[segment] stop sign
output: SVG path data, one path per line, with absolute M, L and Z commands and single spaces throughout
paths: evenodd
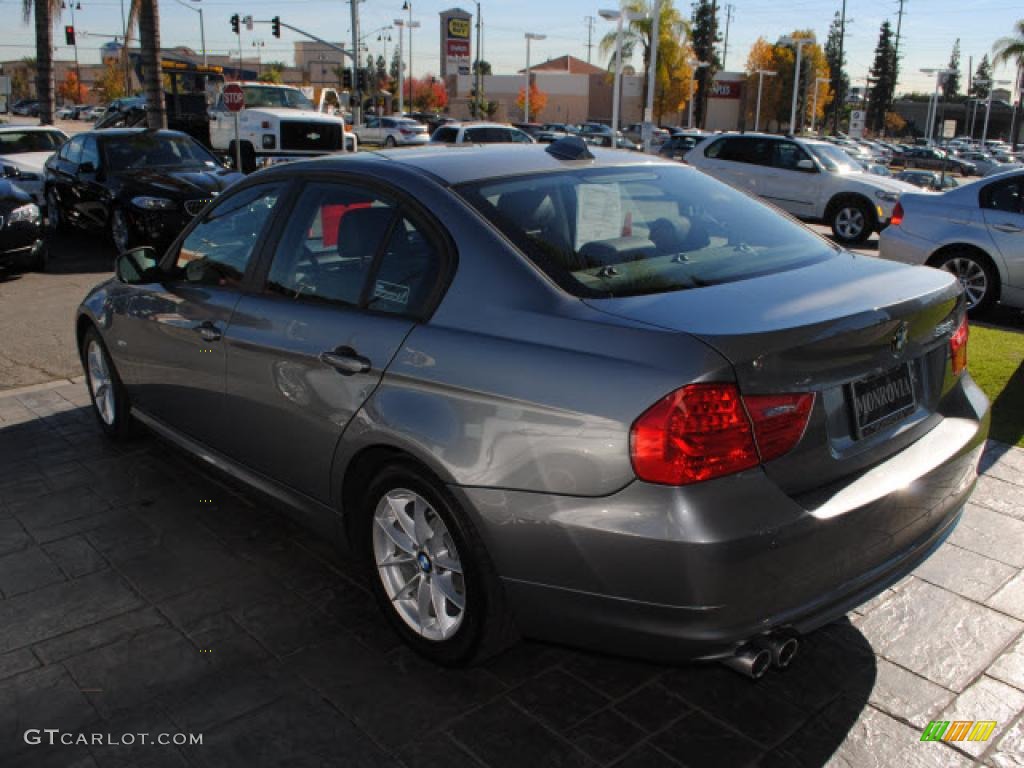
M 245 108 L 245 101 L 244 92 L 241 86 L 236 83 L 230 83 L 224 88 L 223 95 L 224 106 L 231 112 L 238 112 Z

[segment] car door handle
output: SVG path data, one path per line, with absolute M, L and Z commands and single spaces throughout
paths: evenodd
M 1015 225 L 1009 224 L 994 224 L 993 228 L 999 231 L 1006 233 L 1018 233 L 1024 230 L 1024 228 Z
M 370 360 L 359 355 L 351 347 L 340 347 L 334 350 L 320 353 L 319 360 L 323 363 L 333 368 L 343 375 L 351 375 L 368 372 L 372 366 Z
M 211 321 L 205 321 L 194 327 L 194 330 L 199 333 L 203 340 L 212 342 L 220 340 L 222 336 L 221 330 L 215 326 Z

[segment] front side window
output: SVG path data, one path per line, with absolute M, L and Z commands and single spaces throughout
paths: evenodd
M 610 297 L 693 289 L 788 270 L 832 258 L 838 249 L 759 202 L 708 177 L 682 168 L 660 166 L 653 168 L 597 168 L 482 181 L 460 186 L 458 191 L 560 286 L 577 296 Z
M 809 144 L 809 149 L 821 163 L 827 171 L 834 173 L 848 173 L 862 170 L 858 164 L 844 151 L 836 146 L 825 144 Z
M 78 165 L 81 155 L 84 136 L 76 136 L 69 141 L 62 150 L 61 157 L 73 165 Z
M 306 110 L 312 111 L 316 109 L 311 101 L 299 90 L 294 88 L 262 86 L 244 86 L 243 90 L 246 108 L 282 108 Z
M 785 141 L 777 141 L 775 148 L 775 167 L 785 170 L 796 171 L 803 169 L 798 168 L 798 163 L 803 160 L 810 160 L 808 154 L 799 146 L 793 142 Z
M 211 210 L 186 238 L 177 255 L 172 275 L 189 282 L 223 286 L 237 286 L 241 281 L 261 236 L 280 197 L 281 189 L 278 185 L 263 185 L 247 189 L 224 200 Z
M 91 136 L 87 136 L 83 144 L 80 160 L 80 165 L 90 164 L 94 170 L 99 169 L 100 161 L 99 153 L 95 137 Z

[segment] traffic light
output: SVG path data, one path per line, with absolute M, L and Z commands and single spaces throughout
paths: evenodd
M 239 14 L 235 14 L 230 18 L 232 30 L 234 34 L 239 35 L 240 33 L 240 18 Z
M 363 92 L 367 90 L 367 69 L 359 69 L 357 75 L 357 91 Z
M 344 69 L 342 73 L 342 84 L 343 88 L 347 90 L 351 90 L 352 86 L 352 74 L 350 69 Z
M 66 45 L 70 46 L 74 46 L 76 43 L 75 31 L 74 26 L 69 25 L 65 27 Z
M 272 27 L 272 33 L 275 38 L 281 38 L 281 21 L 279 16 L 274 16 L 271 21 Z

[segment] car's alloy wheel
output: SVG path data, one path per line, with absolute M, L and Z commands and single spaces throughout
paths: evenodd
M 964 292 L 968 310 L 975 314 L 985 311 L 994 301 L 995 278 L 984 264 L 970 253 L 961 252 L 950 255 L 938 265 L 955 276 L 959 280 Z
M 388 136 L 385 140 L 385 147 L 396 147 L 396 141 L 393 136 Z
M 453 538 L 445 523 L 428 501 L 412 490 L 397 488 L 387 492 L 380 500 L 374 513 L 372 534 L 374 558 L 379 578 L 394 610 L 411 630 L 427 640 L 444 641 L 454 636 L 463 624 L 467 610 L 465 577 L 461 560 Z
M 862 237 L 867 225 L 866 217 L 860 207 L 855 205 L 849 205 L 841 208 L 835 213 L 834 223 L 835 235 L 845 242 L 858 242 Z
M 125 212 L 120 208 L 116 208 L 112 211 L 111 218 L 111 237 L 115 246 L 120 254 L 129 250 L 130 242 L 129 226 Z
M 90 339 L 86 349 L 86 361 L 89 384 L 93 402 L 97 412 L 102 422 L 109 426 L 113 426 L 116 416 L 116 395 L 110 370 L 106 360 L 106 355 L 97 339 Z

